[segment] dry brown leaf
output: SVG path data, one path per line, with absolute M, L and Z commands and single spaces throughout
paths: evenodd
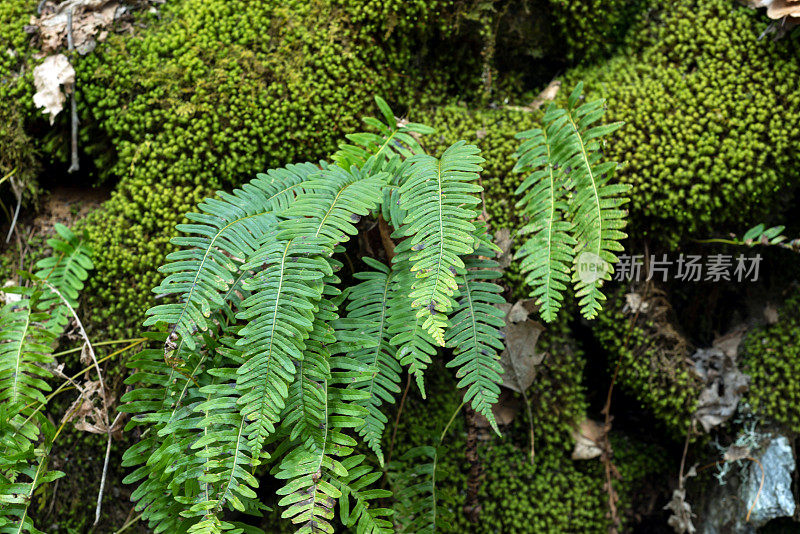
M 56 6 L 54 2 L 47 2 L 40 17 L 31 16 L 31 25 L 37 28 L 40 36 L 42 50 L 46 53 L 52 53 L 67 45 L 68 29 L 68 13 L 72 9 L 72 32 L 74 45 L 77 51 L 83 55 L 94 49 L 96 42 L 94 37 L 103 29 L 111 26 L 115 20 L 117 10 L 121 7 L 119 2 L 115 0 L 68 0 Z
M 580 422 L 577 428 L 571 430 L 571 435 L 575 442 L 575 445 L 571 456 L 573 460 L 586 460 L 599 457 L 603 451 L 602 445 L 607 431 L 603 424 L 587 418 Z
M 698 349 L 691 358 L 694 364 L 694 372 L 705 384 L 698 399 L 697 406 L 694 416 L 701 424 L 706 432 L 728 420 L 734 414 L 741 396 L 748 390 L 749 382 L 749 377 L 740 372 L 736 365 L 735 359 L 716 347 L 704 349 Z
M 506 228 L 498 230 L 495 234 L 495 244 L 500 248 L 500 252 L 497 257 L 497 260 L 501 269 L 505 269 L 510 266 L 513 257 L 511 251 L 513 245 L 513 241 L 510 230 Z
M 543 361 L 546 353 L 537 353 L 536 346 L 538 339 L 544 328 L 538 321 L 528 319 L 529 314 L 536 308 L 532 300 L 517 301 L 514 305 L 505 305 L 506 325 L 504 329 L 506 350 L 501 354 L 501 363 L 504 369 L 503 380 L 503 386 L 519 393 L 526 391 L 534 381 L 537 366 Z
M 734 360 L 736 359 L 738 348 L 741 343 L 743 337 L 747 330 L 747 326 L 744 324 L 739 324 L 724 335 L 716 337 L 713 342 L 712 346 L 722 351 L 725 355 Z
M 88 343 L 84 343 L 81 350 L 80 360 L 81 364 L 86 366 L 91 365 L 93 361 L 90 348 Z
M 554 100 L 561 86 L 561 81 L 557 80 L 553 80 L 537 97 L 528 107 L 533 110 L 536 110 L 540 108 L 544 102 Z

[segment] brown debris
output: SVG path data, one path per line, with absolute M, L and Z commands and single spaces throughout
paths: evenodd
M 545 353 L 537 353 L 536 344 L 540 335 L 545 329 L 538 321 L 528 319 L 529 314 L 536 309 L 533 300 L 521 300 L 512 305 L 506 305 L 506 325 L 504 329 L 506 350 L 501 354 L 501 364 L 505 371 L 503 375 L 503 386 L 519 393 L 526 391 L 534 381 L 538 367 L 545 357 Z

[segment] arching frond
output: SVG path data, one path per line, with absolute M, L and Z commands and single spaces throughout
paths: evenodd
M 416 278 L 410 269 L 409 257 L 411 253 L 410 239 L 400 243 L 396 248 L 397 255 L 394 260 L 391 277 L 392 283 L 389 301 L 388 333 L 392 336 L 389 341 L 390 345 L 397 347 L 395 356 L 402 366 L 408 367 L 408 372 L 413 375 L 423 398 L 426 397 L 424 382 L 424 372 L 432 360 L 432 356 L 436 355 L 436 342 L 423 326 L 424 320 L 415 311 L 412 305 L 413 300 L 410 296 Z
M 389 299 L 392 284 L 389 268 L 379 262 L 365 256 L 362 260 L 375 270 L 354 274 L 355 278 L 362 281 L 353 287 L 349 294 L 348 313 L 346 327 L 372 339 L 375 346 L 369 347 L 362 346 L 348 355 L 352 361 L 354 369 L 365 376 L 366 380 L 354 382 L 351 387 L 367 392 L 367 398 L 362 405 L 368 410 L 364 426 L 358 429 L 358 433 L 375 453 L 382 466 L 383 460 L 381 441 L 387 418 L 380 408 L 385 403 L 394 403 L 394 394 L 400 391 L 399 385 L 401 368 L 396 358 L 397 348 L 389 343 L 390 337 L 388 331 Z
M 198 206 L 199 213 L 191 212 L 185 216 L 193 223 L 177 225 L 177 230 L 190 235 L 174 237 L 171 242 L 184 248 L 167 255 L 168 263 L 158 269 L 167 276 L 153 291 L 161 295 L 178 297 L 178 302 L 158 305 L 148 310 L 145 326 L 156 325 L 159 321 L 173 326 L 171 330 L 191 347 L 195 342 L 191 334 L 196 330 L 205 331 L 209 326 L 209 317 L 224 304 L 222 297 L 232 286 L 244 260 L 258 248 L 261 236 L 276 224 L 276 213 L 285 210 L 298 194 L 303 192 L 303 182 L 320 171 L 320 167 L 310 162 L 271 170 L 231 193 L 219 192 L 215 198 L 207 199 Z
M 397 489 L 396 494 L 395 517 L 396 531 L 401 533 L 432 534 L 436 532 L 437 526 L 437 512 L 436 475 L 438 460 L 438 452 L 436 448 L 431 446 L 417 446 L 408 451 L 400 458 L 403 464 L 411 464 L 410 468 L 404 469 L 394 481 L 393 486 Z
M 347 476 L 334 479 L 334 483 L 343 495 L 339 498 L 342 523 L 348 527 L 356 526 L 356 534 L 390 534 L 394 532 L 392 521 L 385 519 L 393 514 L 392 509 L 376 507 L 370 501 L 391 497 L 391 491 L 371 487 L 381 477 L 381 473 L 373 471 L 371 467 L 363 463 L 365 455 L 355 455 L 343 460 L 342 464 L 347 471 Z
M 384 121 L 370 117 L 364 118 L 364 122 L 376 132 L 364 132 L 347 134 L 346 138 L 353 144 L 339 143 L 339 150 L 332 156 L 332 161 L 344 169 L 349 169 L 353 166 L 362 167 L 370 157 L 384 161 L 395 155 L 406 157 L 423 152 L 415 136 L 432 134 L 435 130 L 425 125 L 398 120 L 387 103 L 377 95 L 375 100 Z
M 521 232 L 532 235 L 522 246 L 515 257 L 522 258 L 522 269 L 546 321 L 553 321 L 560 307 L 571 269 L 571 276 L 583 315 L 589 319 L 595 317 L 605 298 L 600 290 L 605 280 L 611 279 L 611 266 L 619 260 L 614 253 L 623 250 L 621 242 L 627 236 L 623 231 L 626 212 L 619 208 L 629 200 L 623 196 L 631 186 L 609 183 L 617 163 L 602 161 L 600 139 L 616 130 L 622 123 L 595 126 L 604 114 L 604 100 L 598 100 L 580 105 L 582 86 L 580 82 L 569 97 L 567 109 L 560 109 L 551 103 L 543 118 L 543 127 L 520 133 L 518 137 L 524 140 L 517 152 L 519 160 L 514 170 L 528 174 L 517 190 L 517 194 L 525 194 L 518 204 L 530 221 Z
M 452 309 L 452 295 L 457 289 L 456 270 L 465 266 L 461 257 L 475 251 L 474 226 L 472 222 L 477 214 L 473 208 L 480 203 L 481 186 L 475 184 L 482 161 L 478 148 L 461 141 L 446 149 L 440 159 L 425 155 L 413 157 L 407 177 L 400 190 L 400 205 L 407 212 L 401 232 L 403 236 L 410 238 L 412 253 L 410 257 L 411 269 L 417 276 L 411 291 L 412 305 L 423 322 L 423 327 L 439 345 L 444 345 L 444 330 L 447 325 L 447 315 Z
M 483 241 L 475 254 L 465 259 L 466 271 L 459 277 L 459 294 L 458 307 L 452 319 L 452 325 L 447 332 L 447 345 L 454 349 L 454 358 L 446 366 L 457 368 L 458 388 L 466 388 L 464 403 L 469 402 L 474 409 L 488 420 L 494 430 L 500 434 L 491 408 L 499 398 L 503 369 L 499 361 L 499 354 L 504 348 L 501 330 L 504 326 L 504 313 L 496 306 L 506 302 L 502 295 L 503 288 L 491 282 L 501 276 L 497 262 L 488 258 L 495 254 L 495 250 L 488 245 L 489 241 Z
M 53 249 L 52 255 L 42 259 L 36 263 L 37 270 L 35 274 L 36 279 L 45 280 L 61 294 L 73 308 L 77 308 L 79 294 L 88 276 L 88 271 L 93 268 L 91 247 L 86 243 L 86 235 L 77 235 L 64 225 L 56 223 L 54 228 L 59 237 L 54 237 L 47 240 L 48 245 Z M 67 324 L 71 315 L 68 309 L 63 305 L 60 297 L 50 289 L 44 286 L 42 296 L 38 303 L 37 309 L 41 311 L 49 311 L 50 318 L 47 328 L 59 336 Z
M 281 232 L 279 238 L 284 239 L 300 238 L 309 239 L 318 239 L 331 255 L 335 245 L 347 241 L 351 235 L 356 235 L 358 231 L 355 225 L 360 219 L 378 206 L 381 200 L 382 188 L 389 176 L 386 172 L 368 176 L 356 168 L 348 171 L 336 166 L 331 166 L 306 183 L 307 191 L 296 200 L 289 209 L 281 214 L 288 219 L 280 223 Z
M 43 394 L 51 389 L 44 379 L 52 375 L 45 367 L 53 362 L 50 345 L 57 335 L 46 327 L 53 322 L 47 313 L 34 311 L 38 306 L 38 292 L 32 297 L 0 307 L 0 421 L 0 523 L 2 532 L 38 532 L 28 514 L 28 510 L 35 491 L 42 485 L 63 476 L 60 471 L 47 471 L 47 456 L 55 429 L 52 424 L 40 411 L 41 404 L 46 402 Z
M 572 130 L 565 147 L 564 164 L 570 171 L 570 178 L 575 187 L 575 196 L 570 207 L 575 227 L 574 235 L 578 244 L 576 250 L 577 268 L 573 275 L 576 293 L 583 315 L 589 319 L 594 318 L 600 310 L 605 297 L 600 290 L 605 280 L 611 280 L 611 266 L 619 260 L 614 253 L 624 250 L 620 242 L 628 236 L 622 230 L 626 224 L 625 211 L 619 208 L 629 200 L 623 196 L 630 188 L 630 184 L 611 184 L 610 180 L 617 166 L 617 162 L 603 161 L 598 139 L 618 129 L 623 123 L 593 126 L 604 114 L 604 100 L 598 100 L 577 106 L 583 85 L 579 83 L 570 97 L 567 113 L 568 125 Z M 587 262 L 597 261 L 604 262 L 605 269 L 600 270 L 599 276 L 582 276 L 578 269 L 585 268 Z M 586 253 L 591 255 L 582 257 Z
M 517 138 L 524 140 L 515 155 L 519 158 L 513 171 L 528 173 L 514 194 L 523 196 L 516 204 L 530 220 L 519 232 L 529 236 L 515 254 L 515 259 L 521 259 L 520 268 L 526 275 L 525 281 L 532 289 L 531 296 L 535 298 L 543 319 L 548 322 L 554 321 L 561 306 L 564 292 L 571 279 L 569 274 L 573 263 L 576 240 L 571 236 L 572 222 L 565 217 L 568 211 L 566 178 L 563 169 L 558 164 L 552 152 L 557 139 L 569 131 L 563 127 L 567 119 L 565 111 L 551 106 L 543 118 L 546 128 L 535 128 L 518 134 Z
M 244 308 L 236 317 L 249 322 L 240 331 L 238 345 L 242 347 L 245 362 L 238 370 L 237 387 L 242 414 L 247 422 L 245 433 L 254 456 L 258 459 L 266 436 L 274 432 L 287 398 L 289 384 L 293 381 L 296 370 L 294 361 L 302 360 L 305 347 L 304 341 L 308 338 L 323 287 L 322 278 L 327 274 L 332 274 L 328 262 L 321 256 L 324 252 L 319 239 L 292 238 L 284 242 L 276 239 L 276 234 L 273 230 L 265 240 L 265 244 L 253 254 L 243 268 L 258 271 L 243 282 L 243 287 L 253 293 L 242 304 Z

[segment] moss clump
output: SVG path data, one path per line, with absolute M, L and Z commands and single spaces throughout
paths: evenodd
M 514 206 L 513 192 L 520 181 L 520 175 L 512 173 L 515 162 L 514 154 L 519 142 L 514 136 L 518 132 L 535 127 L 542 114 L 502 109 L 473 109 L 459 105 L 447 105 L 425 112 L 411 112 L 411 118 L 415 121 L 424 123 L 436 128 L 436 133 L 424 139 L 425 149 L 430 153 L 439 153 L 458 140 L 463 139 L 480 147 L 482 157 L 487 160 L 482 164 L 481 183 L 485 189 L 485 207 L 492 229 L 515 227 L 518 223 L 517 212 Z
M 645 0 L 548 0 L 555 19 L 554 28 L 560 29 L 562 36 L 561 44 L 566 43 L 566 59 L 571 62 L 578 60 L 592 60 L 611 52 L 623 43 L 628 30 L 636 19 L 636 14 L 648 4 Z
M 757 40 L 769 23 L 760 12 L 722 0 L 683 0 L 664 5 L 663 11 L 648 13 L 649 22 L 631 41 L 628 51 L 601 65 L 569 73 L 567 87 L 582 79 L 587 83 L 587 98 L 603 96 L 609 100 L 606 120 L 627 122 L 608 142 L 607 156 L 625 164 L 617 175 L 622 182 L 633 184 L 630 234 L 674 247 L 689 236 L 703 236 L 716 232 L 744 231 L 756 221 L 780 219 L 797 181 L 794 165 L 800 144 L 800 128 L 796 127 L 800 110 L 800 74 L 796 68 L 799 52 L 795 40 Z
M 533 384 L 527 392 L 532 408 L 536 446 L 534 464 L 529 461 L 528 425 L 524 408 L 520 409 L 511 425 L 503 429 L 504 438 L 491 437 L 480 445 L 479 456 L 485 473 L 479 495 L 481 511 L 479 524 L 470 523 L 463 514 L 469 465 L 464 458 L 465 428 L 463 416 L 456 418 L 445 439 L 446 452 L 442 453 L 437 488 L 438 502 L 443 512 L 454 518 L 442 526 L 445 532 L 506 533 L 541 532 L 605 532 L 609 525 L 602 463 L 598 461 L 573 461 L 570 456 L 574 444 L 570 435 L 573 425 L 585 416 L 587 405 L 583 377 L 584 357 L 575 347 L 564 320 L 549 327 L 541 337 L 536 348 L 548 353 Z M 398 448 L 392 457 L 397 458 L 408 448 L 423 444 L 435 444 L 444 426 L 458 407 L 460 399 L 454 392 L 454 382 L 447 369 L 432 368 L 428 383 L 429 399 L 437 399 L 436 403 L 420 399 L 413 393 L 409 395 L 397 435 Z M 621 509 L 623 514 L 632 501 L 631 492 L 644 477 L 663 468 L 662 453 L 627 437 L 614 435 L 615 461 L 624 479 L 614 487 L 621 493 Z
M 8 0 L 0 3 L 0 178 L 13 173 L 14 180 L 25 190 L 28 199 L 36 196 L 38 190 L 35 180 L 39 172 L 39 164 L 36 154 L 36 145 L 25 130 L 24 119 L 37 113 L 33 104 L 33 87 L 31 69 L 23 69 L 22 66 L 30 56 L 31 51 L 28 46 L 31 37 L 24 31 L 24 26 L 29 23 L 31 13 L 35 13 L 37 2 L 30 0 Z
M 768 417 L 793 433 L 800 433 L 800 375 L 800 313 L 800 291 L 794 288 L 793 293 L 783 305 L 779 313 L 779 321 L 775 324 L 757 329 L 747 334 L 742 351 L 743 371 L 751 377 L 750 388 L 746 398 L 756 413 Z
M 168 243 L 182 214 L 215 189 L 237 185 L 261 171 L 293 161 L 315 160 L 332 152 L 345 133 L 359 128 L 359 115 L 372 109 L 372 96 L 380 93 L 396 103 L 412 98 L 421 76 L 413 69 L 415 52 L 403 43 L 411 32 L 420 33 L 435 15 L 434 5 L 422 2 L 353 4 L 348 2 L 186 0 L 164 4 L 161 24 L 154 21 L 140 36 L 116 36 L 77 65 L 83 117 L 93 116 L 94 129 L 84 128 L 85 143 L 104 175 L 122 178 L 112 199 L 86 222 L 96 253 L 96 274 L 89 283 L 90 309 L 97 310 L 92 323 L 103 326 L 110 337 L 129 336 L 139 327 L 144 311 L 155 302 L 149 290 L 157 284 L 157 270 L 173 247 Z
M 700 382 L 690 371 L 687 361 L 691 348 L 687 341 L 677 330 L 669 315 L 670 309 L 666 300 L 657 295 L 651 294 L 635 322 L 636 313 L 629 310 L 623 311 L 625 303 L 625 293 L 621 288 L 609 293 L 607 302 L 593 325 L 595 336 L 609 357 L 609 365 L 613 368 L 619 358 L 620 368 L 617 383 L 630 393 L 674 435 L 679 436 L 685 435 L 700 392 Z

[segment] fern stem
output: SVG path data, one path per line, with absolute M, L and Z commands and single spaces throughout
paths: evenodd
M 442 444 L 447 433 L 456 416 L 461 410 L 465 403 L 466 402 L 462 401 L 450 418 L 443 431 L 440 437 L 439 444 Z

